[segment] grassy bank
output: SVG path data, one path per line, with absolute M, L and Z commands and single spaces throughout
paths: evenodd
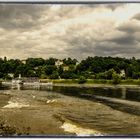
M 52 81 L 54 84 L 79 84 L 80 86 L 79 81 L 78 79 L 52 79 L 54 80 L 50 79 L 40 79 L 40 82 L 45 83 Z M 114 85 L 113 82 L 113 80 L 96 79 L 87 79 L 85 83 L 83 84 L 90 84 L 88 85 L 93 84 L 103 84 L 110 85 Z M 128 79 L 124 80 L 120 80 L 122 81 L 117 85 L 140 85 L 140 79 Z M 0 81 L 0 86 L 3 80 L 1 78 Z
M 78 82 L 78 79 L 59 79 L 51 80 L 45 79 L 41 79 L 41 82 L 45 83 L 49 81 L 53 81 L 51 82 L 58 84 L 56 83 L 62 84 L 60 83 L 65 84 L 78 84 L 79 80 Z M 87 84 L 111 84 L 112 86 L 113 82 L 112 80 L 107 80 L 99 79 L 101 80 L 97 79 L 86 79 L 88 80 L 84 83 Z M 126 80 L 121 80 L 120 85 L 140 85 L 140 79 L 128 79 Z

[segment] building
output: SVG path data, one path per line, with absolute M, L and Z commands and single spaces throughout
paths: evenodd
M 24 64 L 26 64 L 26 60 L 22 60 L 20 61 Z
M 125 77 L 125 70 L 121 70 L 120 75 L 121 77 Z
M 62 60 L 58 60 L 55 62 L 55 66 L 59 67 L 59 66 L 63 65 L 63 61 Z
M 63 66 L 63 71 L 68 71 L 69 70 L 69 66 Z

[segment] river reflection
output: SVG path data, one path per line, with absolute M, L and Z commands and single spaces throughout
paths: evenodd
M 26 90 L 31 89 L 43 91 L 53 91 L 68 95 L 73 96 L 78 96 L 82 97 L 82 96 L 86 97 L 87 95 L 87 98 L 93 96 L 93 97 L 97 95 L 100 96 L 109 97 L 114 98 L 127 100 L 134 101 L 140 101 L 140 88 L 122 87 L 78 87 L 72 86 L 74 87 L 66 86 L 54 86 L 36 85 L 24 85 L 18 84 L 16 85 L 1 87 L 1 89 L 6 88 L 4 89 L 9 89 Z
M 140 99 L 140 89 L 138 88 L 131 88 L 121 87 L 123 88 L 109 87 L 106 88 L 102 87 L 87 87 L 89 88 L 83 87 L 57 87 L 57 86 L 53 88 L 54 91 L 58 91 L 65 94 L 69 95 L 78 96 L 76 95 L 83 96 L 81 95 L 85 96 L 83 95 L 93 96 L 95 95 L 108 97 L 121 99 L 133 101 L 138 101 L 139 103 Z

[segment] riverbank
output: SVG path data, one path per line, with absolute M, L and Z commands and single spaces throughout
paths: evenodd
M 140 88 L 140 85 L 124 85 L 118 84 L 120 85 L 106 84 L 68 84 L 60 83 L 56 83 L 52 85 L 57 86 L 71 87 L 98 87 L 111 88 L 124 88 L 122 87 L 130 88 L 128 87 L 136 88 Z M 45 85 L 44 83 L 43 85 Z
M 46 82 L 51 81 L 56 84 L 77 84 L 81 85 L 83 84 L 79 84 L 79 80 L 77 79 L 52 79 L 54 80 L 46 79 L 40 79 L 40 82 L 43 83 L 48 83 Z M 109 80 L 99 79 L 87 79 L 87 80 L 84 84 L 90 85 L 91 84 L 97 84 L 110 85 L 114 85 L 113 82 L 113 80 Z M 115 85 L 140 85 L 140 79 L 127 79 L 125 80 L 120 80 L 122 81 L 118 84 Z
M 88 82 L 83 84 L 79 84 L 74 82 L 67 82 L 70 81 L 70 80 L 67 81 L 66 79 L 64 82 L 64 80 L 60 82 L 57 82 L 53 80 L 52 81 L 53 84 L 52 85 L 48 85 L 48 84 L 47 82 L 33 83 L 24 83 L 23 86 L 56 86 L 71 87 L 97 87 L 112 88 L 124 88 L 122 87 L 127 88 L 140 88 L 140 85 L 138 84 L 131 83 L 130 85 L 130 83 L 128 84 L 121 83 L 116 85 L 109 83 L 111 84 L 107 83 L 88 83 Z M 10 86 L 12 85 L 12 82 L 10 81 L 5 81 L 0 83 L 3 85 Z
M 133 86 L 133 85 L 136 86 L 140 86 L 140 79 L 125 79 L 121 80 L 119 84 L 113 84 L 113 80 L 99 79 L 86 79 L 86 82 L 83 84 L 79 84 L 79 80 L 77 79 L 40 79 L 40 83 L 43 84 L 50 82 L 53 82 L 55 84 L 67 84 L 72 85 L 70 84 L 74 85 L 72 84 L 83 85 L 94 85 L 92 84 L 97 85 L 112 85 L 110 86 L 114 85 L 112 86 L 116 85 L 114 86 L 118 85 L 121 86 L 119 85 L 130 86 L 128 85 Z M 11 80 L 6 80 L 0 79 L 0 84 L 5 83 L 11 83 Z

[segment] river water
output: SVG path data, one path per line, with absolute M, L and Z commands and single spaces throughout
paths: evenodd
M 49 87 L 45 86 L 37 87 L 39 86 L 19 87 L 1 87 L 0 92 L 0 135 L 28 135 L 39 136 L 37 135 L 46 136 L 72 136 L 108 136 L 113 135 L 117 136 L 122 135 L 134 135 L 139 136 L 140 132 L 140 90 L 139 88 L 129 88 L 107 87 L 73 87 L 59 86 Z

